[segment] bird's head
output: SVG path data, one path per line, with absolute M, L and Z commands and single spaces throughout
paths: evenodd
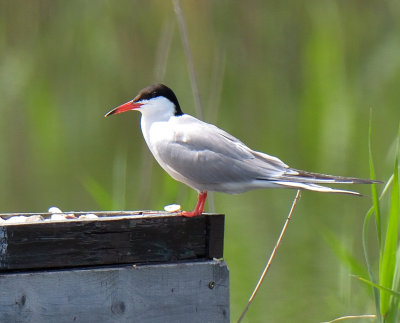
M 117 114 L 131 110 L 137 110 L 144 114 L 166 114 L 178 116 L 184 114 L 181 110 L 177 99 L 174 93 L 171 89 L 166 86 L 162 84 L 155 84 L 142 89 L 139 93 L 134 99 L 123 104 L 113 109 L 106 114 L 105 117 L 115 114 Z

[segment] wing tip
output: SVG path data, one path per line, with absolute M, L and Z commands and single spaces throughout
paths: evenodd
M 296 189 L 300 189 L 312 191 L 325 193 L 329 193 L 346 194 L 360 197 L 365 195 L 360 194 L 359 192 L 332 188 L 310 183 L 292 182 L 279 181 L 275 181 L 274 183 L 283 187 L 291 188 Z
M 366 179 L 353 177 L 338 176 L 326 174 L 317 173 L 294 169 L 290 168 L 289 170 L 298 173 L 295 175 L 299 180 L 303 179 L 309 183 L 313 183 L 315 181 L 314 183 L 329 183 L 348 184 L 380 184 L 384 182 L 377 180 Z M 294 174 L 288 173 L 289 176 Z

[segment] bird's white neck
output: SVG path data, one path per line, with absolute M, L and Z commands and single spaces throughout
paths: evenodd
M 149 147 L 150 147 L 149 142 L 150 130 L 153 125 L 160 123 L 166 122 L 172 117 L 174 117 L 175 111 L 175 105 L 169 100 L 163 97 L 157 97 L 146 102 L 140 109 L 142 115 L 141 120 L 141 126 L 143 135 Z

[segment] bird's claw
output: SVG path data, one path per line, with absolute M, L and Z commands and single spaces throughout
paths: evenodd
M 184 211 L 180 212 L 180 216 L 181 215 L 185 217 L 193 217 L 202 215 L 202 213 L 201 212 L 197 212 L 196 210 L 192 211 Z

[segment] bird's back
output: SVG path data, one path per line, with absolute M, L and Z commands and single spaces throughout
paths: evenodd
M 189 115 L 183 115 L 163 123 L 153 123 L 150 131 L 150 135 L 153 146 L 152 150 L 159 163 L 172 177 L 198 190 L 223 191 L 229 193 L 239 193 L 259 186 L 250 183 L 261 177 L 273 179 L 279 177 L 288 170 L 288 166 L 275 157 L 253 151 L 236 138 L 215 126 L 201 121 Z

